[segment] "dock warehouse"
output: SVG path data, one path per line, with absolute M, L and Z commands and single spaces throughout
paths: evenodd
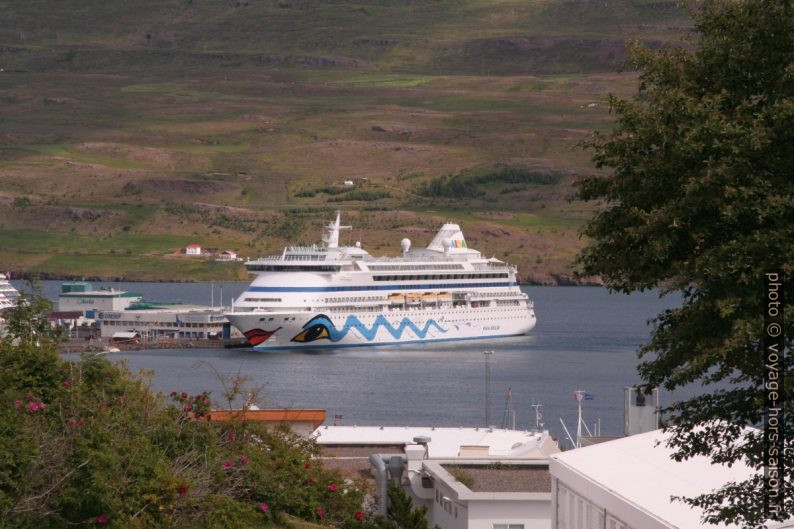
M 109 338 L 119 331 L 134 331 L 140 333 L 143 342 L 155 341 L 160 338 L 169 339 L 198 339 L 229 338 L 231 334 L 231 325 L 220 310 L 207 307 L 191 305 L 176 305 L 151 308 L 132 309 L 117 311 L 102 311 L 96 316 L 100 323 L 101 338 Z
M 88 318 L 94 318 L 97 311 L 117 311 L 126 309 L 135 303 L 140 303 L 144 297 L 140 294 L 112 289 L 95 290 L 89 282 L 69 282 L 62 283 L 58 303 L 58 312 L 80 311 Z

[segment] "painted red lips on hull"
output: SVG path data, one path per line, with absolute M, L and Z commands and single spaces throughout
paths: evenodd
M 259 329 L 253 329 L 245 332 L 244 335 L 251 346 L 255 346 L 260 344 L 267 340 L 281 328 L 280 326 L 274 330 L 270 331 Z

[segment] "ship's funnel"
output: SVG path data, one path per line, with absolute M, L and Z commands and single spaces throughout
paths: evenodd
M 428 246 L 428 249 L 442 252 L 460 250 L 467 250 L 467 245 L 462 232 L 458 224 L 447 223 L 443 225 L 437 234 Z

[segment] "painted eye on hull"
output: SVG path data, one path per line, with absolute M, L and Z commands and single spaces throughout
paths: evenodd
M 330 339 L 329 329 L 324 324 L 314 324 L 302 331 L 294 337 L 290 341 L 303 343 L 315 341 L 321 339 Z

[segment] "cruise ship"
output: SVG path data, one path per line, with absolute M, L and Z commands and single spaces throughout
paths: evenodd
M 0 273 L 0 312 L 15 306 L 19 295 L 19 292 L 11 285 L 7 274 Z
M 445 223 L 426 248 L 412 249 L 410 239 L 401 240 L 402 257 L 373 257 L 357 243 L 353 246 L 339 246 L 339 230 L 351 228 L 340 224 L 340 215 L 337 211 L 336 219 L 327 226 L 322 245 L 286 247 L 281 255 L 246 261 L 246 268 L 257 277 L 234 303 L 227 317 L 244 335 L 254 350 L 308 349 L 387 345 L 514 336 L 528 333 L 537 323 L 532 303 L 520 289 L 516 280 L 516 268 L 494 258 L 485 258 L 477 251 L 468 247 L 459 225 Z

